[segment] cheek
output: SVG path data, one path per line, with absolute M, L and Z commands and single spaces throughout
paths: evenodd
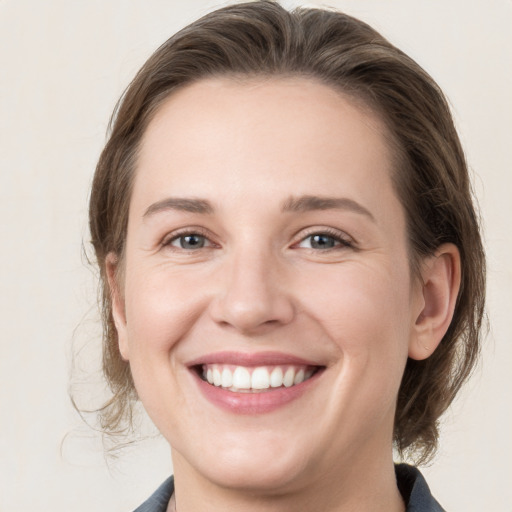
M 184 414 L 188 406 L 179 390 L 179 382 L 184 370 L 176 359 L 176 347 L 190 331 L 200 313 L 200 293 L 192 293 L 182 280 L 175 279 L 162 269 L 149 269 L 140 265 L 134 266 L 126 279 L 126 310 L 127 332 L 130 356 L 129 360 L 135 386 L 139 397 L 149 415 L 165 436 L 174 431 L 180 432 L 180 418 L 169 412 L 178 410 Z
M 322 326 L 324 336 L 337 349 L 338 357 L 333 374 L 332 393 L 327 396 L 323 409 L 335 419 L 333 433 L 342 424 L 355 431 L 364 430 L 362 425 L 374 425 L 391 424 L 397 395 L 407 358 L 409 334 L 408 324 L 409 296 L 408 273 L 400 274 L 385 266 L 364 266 L 357 264 L 341 268 L 339 272 L 329 271 L 329 279 L 323 279 L 318 275 L 317 283 L 329 283 L 324 286 L 310 287 L 312 293 L 304 294 L 303 309 L 316 324 Z
M 156 356 L 163 352 L 167 353 L 189 330 L 201 313 L 202 307 L 203 295 L 197 286 L 197 281 L 184 283 L 183 274 L 173 275 L 163 269 L 145 269 L 141 266 L 132 271 L 126 283 L 126 315 L 130 349 L 139 352 L 150 352 Z
M 322 316 L 326 316 L 335 323 L 339 323 L 341 333 L 348 325 L 363 331 L 376 328 L 388 331 L 395 328 L 404 326 L 404 320 L 407 315 L 409 300 L 409 292 L 408 277 L 404 272 L 397 273 L 386 267 L 372 267 L 355 264 L 350 267 L 342 268 L 337 272 L 329 272 L 324 276 L 319 276 L 314 282 L 327 284 L 320 286 L 312 287 L 309 282 L 309 292 L 303 296 L 307 298 L 307 303 Z
M 324 332 L 336 345 L 343 359 L 351 361 L 362 368 L 371 364 L 372 370 L 378 373 L 388 365 L 401 367 L 407 355 L 410 328 L 409 301 L 409 281 L 407 272 L 398 273 L 386 267 L 354 265 L 336 272 L 330 271 L 328 276 L 318 276 L 315 282 L 328 284 L 324 286 L 310 287 L 310 292 L 303 294 L 303 309 L 323 326 Z

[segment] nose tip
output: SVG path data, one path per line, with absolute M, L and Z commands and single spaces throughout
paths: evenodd
M 232 327 L 243 333 L 252 334 L 270 328 L 289 323 L 294 318 L 294 306 L 290 296 L 287 292 L 285 284 L 280 280 L 273 278 L 273 273 L 269 267 L 256 263 L 233 267 L 228 279 L 224 281 L 217 296 L 213 302 L 211 311 L 213 319 L 219 324 Z
M 222 314 L 217 316 L 217 321 L 222 324 L 232 326 L 241 332 L 248 333 L 252 333 L 265 328 L 288 323 L 291 309 L 284 304 L 278 304 L 275 300 L 271 302 L 261 301 L 261 299 L 249 298 L 248 302 L 239 300 L 229 302 L 225 301 Z

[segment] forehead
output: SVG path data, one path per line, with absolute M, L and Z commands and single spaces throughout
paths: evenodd
M 184 136 L 213 135 L 212 131 L 223 125 L 236 123 L 236 130 L 230 130 L 230 143 L 236 143 L 238 134 L 244 128 L 262 128 L 268 138 L 274 135 L 280 137 L 298 128 L 306 138 L 314 134 L 327 140 L 332 128 L 341 129 L 340 121 L 351 124 L 350 131 L 353 139 L 362 140 L 360 136 L 371 130 L 384 140 L 389 138 L 388 131 L 378 115 L 360 98 L 349 95 L 338 89 L 314 79 L 297 76 L 293 77 L 242 78 L 220 77 L 201 80 L 183 87 L 172 93 L 158 108 L 143 137 L 143 146 L 161 142 L 162 130 L 166 131 L 165 136 L 167 140 L 180 132 Z
M 203 80 L 177 91 L 164 101 L 149 124 L 140 148 L 133 196 L 150 196 L 147 200 L 156 201 L 159 194 L 168 193 L 200 196 L 214 192 L 219 197 L 244 189 L 254 195 L 260 190 L 275 190 L 280 185 L 287 190 L 288 195 L 321 194 L 338 186 L 353 194 L 359 195 L 365 187 L 377 193 L 390 185 L 392 157 L 384 124 L 369 108 L 332 87 L 311 79 L 296 77 L 242 80 L 222 78 Z

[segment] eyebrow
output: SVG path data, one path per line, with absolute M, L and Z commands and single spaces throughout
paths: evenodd
M 210 214 L 214 213 L 214 208 L 210 202 L 204 199 L 168 197 L 149 206 L 143 215 L 143 219 L 160 212 L 171 210 L 183 211 L 192 213 L 205 214 Z
M 370 211 L 354 200 L 347 198 L 316 196 L 306 195 L 296 197 L 289 197 L 282 205 L 282 212 L 303 212 L 319 210 L 339 209 L 350 211 L 367 216 L 370 219 L 375 222 L 375 218 Z M 212 215 L 215 211 L 213 205 L 208 201 L 204 199 L 172 197 L 168 197 L 149 206 L 143 215 L 143 219 L 149 217 L 157 213 L 170 210 L 182 211 L 206 215 Z
M 329 197 L 305 195 L 298 197 L 291 197 L 283 203 L 282 210 L 285 212 L 302 212 L 318 210 L 338 209 L 351 211 L 366 216 L 370 219 L 375 222 L 375 219 L 371 212 L 359 203 L 349 198 Z

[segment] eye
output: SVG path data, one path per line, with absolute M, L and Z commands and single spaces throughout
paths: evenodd
M 205 247 L 209 247 L 213 245 L 211 241 L 205 236 L 199 233 L 195 232 L 188 233 L 183 233 L 174 236 L 163 242 L 163 246 L 189 251 L 201 249 Z
M 342 237 L 340 234 L 327 232 L 317 232 L 308 235 L 297 244 L 297 247 L 318 250 L 327 250 L 348 247 L 352 247 L 352 243 L 348 240 Z

